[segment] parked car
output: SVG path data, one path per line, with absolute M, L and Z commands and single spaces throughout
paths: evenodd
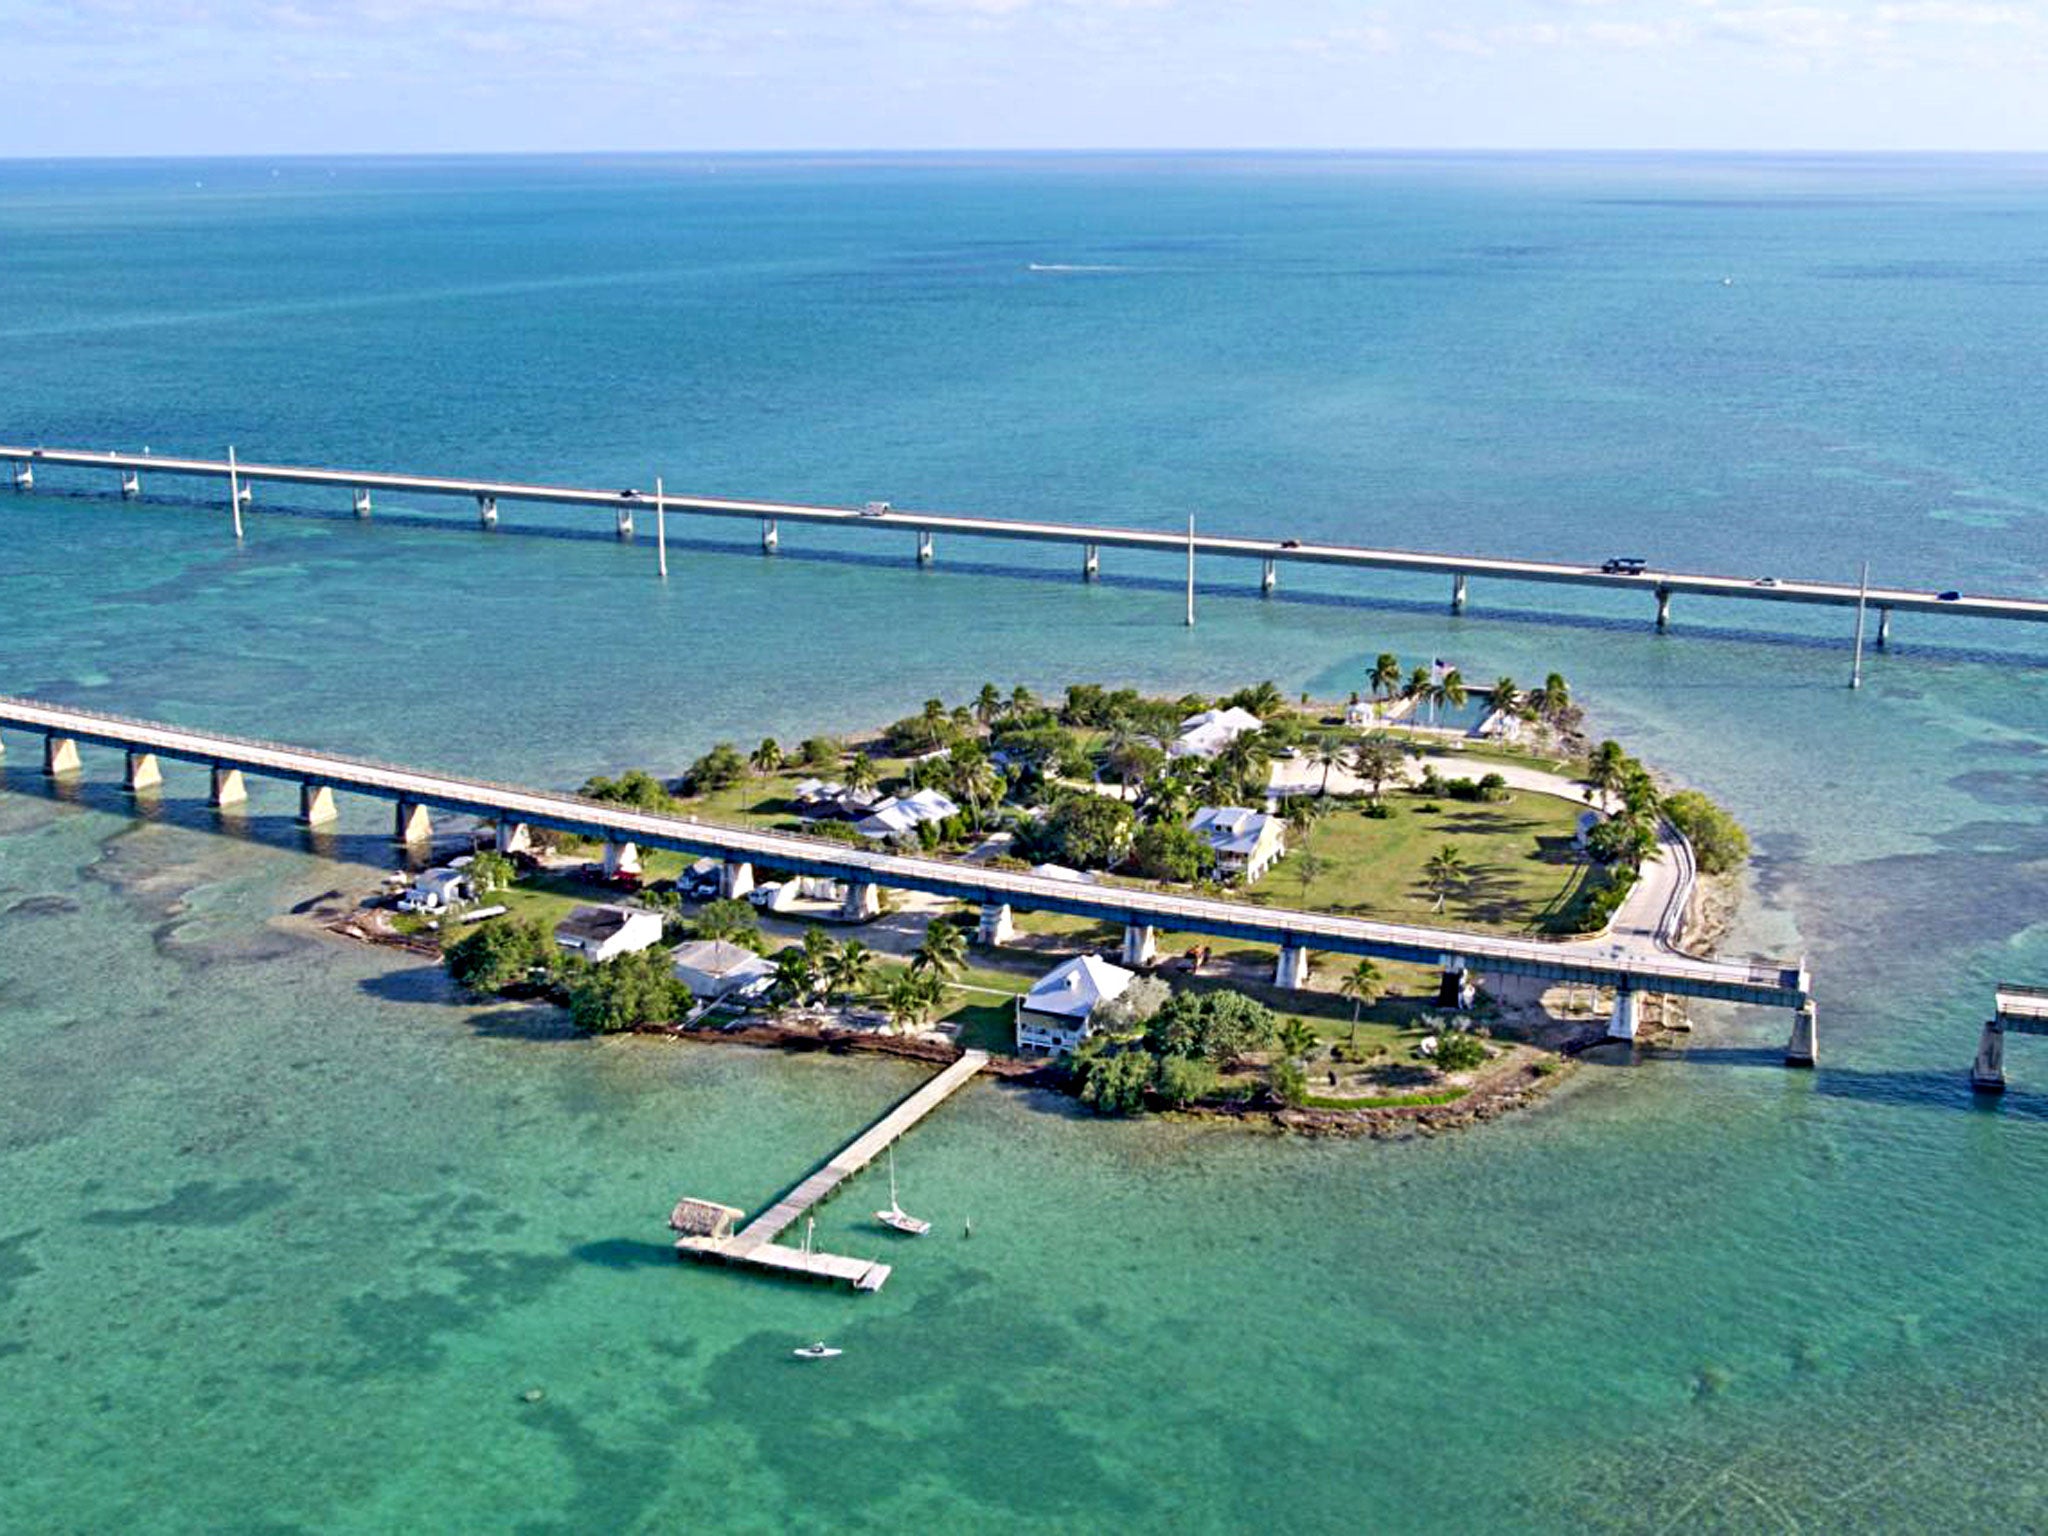
M 873 500 L 866 503 L 858 514 L 863 517 L 881 517 L 887 515 L 891 510 L 891 503 L 884 500 Z
M 619 495 L 621 499 L 637 499 L 642 493 L 636 488 L 625 488 L 620 491 Z
M 1937 595 L 1937 601 L 1948 602 L 1960 601 L 1961 593 L 1956 590 L 1946 590 Z
M 757 885 L 748 895 L 748 900 L 757 907 L 768 908 L 773 904 L 782 887 L 780 882 L 771 882 L 766 884 Z
M 1280 541 L 1280 547 L 1283 549 L 1299 549 L 1301 546 L 1301 540 L 1291 538 Z
M 1753 585 L 1759 587 L 1774 587 L 1778 585 L 1778 579 L 1773 576 L 1764 576 L 1755 579 Z
M 1601 572 L 1605 574 L 1639 574 L 1646 570 L 1647 560 L 1643 557 L 1610 557 L 1602 563 Z

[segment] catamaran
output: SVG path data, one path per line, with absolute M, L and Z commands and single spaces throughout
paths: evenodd
M 892 1145 L 889 1150 L 890 1191 L 891 1199 L 888 1208 L 875 1212 L 875 1217 L 878 1221 L 896 1231 L 909 1235 L 925 1235 L 931 1230 L 931 1223 L 927 1220 L 914 1217 L 903 1211 L 898 1200 Z

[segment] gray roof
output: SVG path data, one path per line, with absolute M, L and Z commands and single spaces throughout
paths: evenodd
M 607 905 L 603 906 L 579 906 L 555 927 L 554 934 L 558 941 L 567 938 L 589 943 L 601 943 L 619 933 L 637 913 L 638 909 Z

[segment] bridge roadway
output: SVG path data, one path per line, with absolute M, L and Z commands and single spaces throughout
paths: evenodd
M 1653 569 L 1637 573 L 1604 572 L 1599 566 L 1205 534 L 1192 539 L 1195 554 L 1271 562 L 1402 571 L 1450 576 L 1454 583 L 1453 607 L 1463 609 L 1466 577 L 1557 584 L 1642 593 L 1657 599 L 1660 624 L 1673 594 L 1855 608 L 1861 595 L 1855 584 L 1799 580 L 1758 581 L 1766 573 L 1732 576 Z M 417 475 L 86 450 L 0 445 L 0 458 L 31 469 L 44 465 L 228 480 L 232 472 L 244 487 L 256 481 L 347 489 L 365 495 L 377 491 L 471 498 L 483 503 L 518 501 L 610 509 L 614 514 L 655 506 L 652 495 L 560 485 Z M 917 534 L 920 561 L 930 557 L 929 537 L 940 534 L 999 540 L 1077 544 L 1087 551 L 1083 572 L 1093 574 L 1096 547 L 1128 548 L 1184 556 L 1192 541 L 1172 531 L 893 509 L 875 516 L 857 508 L 690 496 L 664 496 L 665 508 L 704 516 L 892 530 Z M 2048 598 L 1965 594 L 1945 602 L 1936 591 L 1874 586 L 1866 599 L 1880 614 L 1879 643 L 1884 643 L 1891 611 L 2048 623 Z
M 847 882 L 851 888 L 907 889 L 990 906 L 1063 913 L 1142 930 L 1157 929 L 1470 970 L 1799 1010 L 1811 1018 L 1811 989 L 1804 965 L 1700 959 L 1644 943 L 1559 943 L 1481 935 L 1108 885 L 1083 884 L 960 862 L 864 849 L 817 837 L 712 824 L 555 793 L 421 771 L 308 749 L 159 724 L 0 696 L 0 725 L 45 737 L 46 764 L 75 762 L 76 742 L 298 782 L 303 790 L 340 789 L 399 803 L 400 825 L 420 806 L 470 814 L 505 825 L 525 822 L 615 844 L 630 843 Z

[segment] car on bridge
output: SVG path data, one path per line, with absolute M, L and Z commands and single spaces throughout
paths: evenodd
M 1600 569 L 1603 574 L 1641 574 L 1647 569 L 1647 560 L 1643 557 L 1610 557 L 1602 563 Z
M 867 501 L 858 514 L 863 517 L 879 518 L 888 515 L 891 510 L 891 503 L 887 501 Z

